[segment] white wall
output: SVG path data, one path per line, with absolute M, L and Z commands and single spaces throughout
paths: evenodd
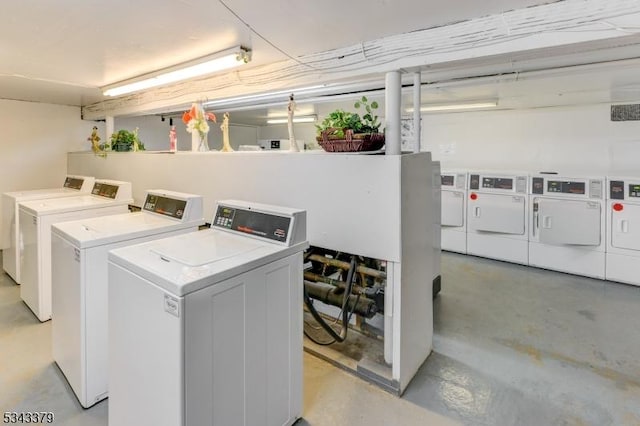
M 510 110 L 506 111 L 485 111 L 423 115 L 422 136 L 427 150 L 431 151 L 434 159 L 442 162 L 443 168 L 504 169 L 518 169 L 529 171 L 587 172 L 593 174 L 640 174 L 640 122 L 610 122 L 610 104 L 584 106 Z
M 300 149 L 304 149 L 300 141 L 302 141 L 311 150 L 315 144 L 316 130 L 314 123 L 294 123 L 294 133 Z M 288 129 L 286 124 L 278 124 L 276 125 L 266 125 L 258 128 L 258 139 L 289 139 Z
M 141 116 L 137 117 L 116 117 L 114 121 L 114 130 L 119 130 L 124 129 L 132 131 L 137 127 L 139 130 L 139 138 L 144 143 L 146 150 L 152 151 L 165 150 L 169 150 L 169 133 L 170 127 L 168 118 L 163 122 L 159 116 Z M 230 141 L 233 148 L 237 150 L 239 145 L 245 145 L 249 144 L 254 145 L 257 143 L 257 128 L 253 126 L 238 125 L 231 123 L 229 127 L 230 131 Z M 173 123 L 176 127 L 178 142 L 178 150 L 185 151 L 191 150 L 191 134 L 186 131 L 186 127 L 180 118 L 174 118 Z M 220 149 L 222 146 L 222 134 L 220 129 L 220 125 L 209 121 L 210 131 L 208 135 L 208 142 L 211 149 Z M 217 118 L 221 121 L 221 116 Z
M 91 146 L 87 140 L 94 125 L 98 126 L 104 134 L 104 123 L 81 120 L 80 108 L 76 107 L 7 100 L 0 100 L 0 127 L 2 134 L 0 141 L 0 193 L 16 190 L 60 187 L 64 181 L 67 167 L 67 152 L 72 151 L 89 150 Z
M 89 150 L 91 146 L 87 140 L 95 124 L 104 134 L 104 124 L 81 120 L 80 108 L 39 103 L 8 100 L 0 99 L 0 127 L 2 134 L 0 141 L 0 194 L 8 191 L 61 187 L 67 172 L 67 152 L 72 151 Z

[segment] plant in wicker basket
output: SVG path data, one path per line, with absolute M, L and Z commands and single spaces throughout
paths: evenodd
M 320 125 L 316 125 L 318 135 L 316 139 L 320 145 L 325 151 L 332 152 L 343 152 L 366 151 L 379 150 L 384 144 L 384 133 L 379 132 L 380 125 L 375 111 L 378 107 L 378 103 L 374 101 L 369 103 L 367 98 L 364 96 L 354 104 L 355 109 L 364 108 L 365 113 L 362 117 L 357 113 L 348 112 L 340 109 L 333 111 L 324 119 Z

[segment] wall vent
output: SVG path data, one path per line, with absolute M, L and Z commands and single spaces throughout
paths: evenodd
M 640 104 L 627 104 L 623 105 L 611 105 L 611 121 L 640 121 Z

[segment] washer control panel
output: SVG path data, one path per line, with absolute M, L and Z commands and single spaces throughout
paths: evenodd
M 640 181 L 635 181 L 613 180 L 609 180 L 609 199 L 614 200 L 625 200 L 626 198 L 635 199 L 640 198 Z
M 466 183 L 466 173 L 442 172 L 441 175 L 441 187 L 444 189 L 455 189 L 464 190 Z
M 527 190 L 527 176 L 508 176 L 492 175 L 470 174 L 469 181 L 469 189 L 489 192 L 504 193 L 520 193 L 525 194 Z
M 603 179 L 575 178 L 567 178 L 554 175 L 553 177 L 533 176 L 531 179 L 531 194 L 538 195 L 568 195 L 569 197 L 595 199 L 602 199 L 604 190 L 603 185 Z
M 248 208 L 244 208 L 221 204 L 218 204 L 216 212 L 212 224 L 212 228 L 220 228 L 236 232 L 283 243 L 288 242 L 288 237 L 292 227 L 292 217 Z
M 84 182 L 84 179 L 80 178 L 68 177 L 66 177 L 63 187 L 66 188 L 78 190 L 81 190 Z
M 151 193 L 148 193 L 143 207 L 144 210 L 158 214 L 171 217 L 182 220 L 186 209 L 187 202 L 186 200 L 167 197 Z
M 108 198 L 116 199 L 117 194 L 119 189 L 118 185 L 107 184 L 107 183 L 96 182 L 92 190 L 91 194 Z

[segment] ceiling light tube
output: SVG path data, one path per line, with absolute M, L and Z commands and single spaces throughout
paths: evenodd
M 140 76 L 107 86 L 103 87 L 103 94 L 106 96 L 116 96 L 139 91 L 184 80 L 209 74 L 242 65 L 248 63 L 251 58 L 251 52 L 245 48 L 239 46 L 234 48 L 219 52 L 174 66 Z
M 301 116 L 297 117 L 294 117 L 293 120 L 294 123 L 309 123 L 314 122 L 318 119 L 317 118 L 316 116 Z M 288 122 L 288 118 L 274 118 L 270 119 L 267 119 L 267 124 L 287 124 Z
M 207 108 L 215 109 L 223 106 L 225 110 L 242 108 L 248 105 L 252 108 L 259 106 L 276 106 L 288 104 L 288 95 L 294 94 L 296 101 L 315 102 L 330 102 L 344 98 L 357 99 L 366 94 L 383 93 L 378 89 L 371 89 L 382 84 L 376 80 L 357 83 L 335 84 L 325 84 L 306 87 L 283 90 L 278 90 L 259 94 L 247 95 L 209 101 L 202 104 Z M 282 98 L 281 95 L 287 95 Z
M 282 90 L 265 93 L 261 94 L 240 96 L 231 98 L 209 101 L 204 103 L 203 106 L 210 108 L 214 108 L 220 106 L 232 106 L 236 104 L 241 104 L 245 102 L 252 102 L 251 106 L 255 108 L 255 104 L 265 100 L 272 101 L 278 99 L 279 95 L 287 95 L 281 99 L 284 99 L 283 103 L 288 104 L 290 94 L 298 95 L 304 93 L 314 93 L 322 90 L 326 88 L 326 85 L 316 85 L 302 88 Z
M 420 111 L 423 112 L 428 112 L 451 111 L 462 110 L 477 109 L 497 107 L 497 101 L 493 101 L 491 102 L 483 102 L 460 104 L 441 104 L 425 105 L 421 106 Z M 415 108 L 407 108 L 405 111 L 409 113 L 413 112 Z

